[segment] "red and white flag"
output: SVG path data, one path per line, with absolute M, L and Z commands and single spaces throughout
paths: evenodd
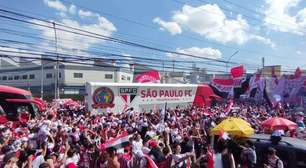
M 234 104 L 233 100 L 231 98 L 228 102 L 227 107 L 226 105 L 225 113 L 229 113 L 231 110 Z
M 107 149 L 108 148 L 113 147 L 117 149 L 123 148 L 123 147 L 128 145 L 129 143 L 129 139 L 134 135 L 129 135 L 128 132 L 123 132 L 123 133 L 119 135 L 115 138 L 109 140 L 102 144 L 101 143 L 100 149 L 103 150 Z
M 159 72 L 155 70 L 150 70 L 152 71 L 148 71 L 143 73 L 136 76 L 135 79 L 138 83 L 160 83 L 160 76 Z
M 219 138 L 223 139 L 224 140 L 230 139 L 229 134 L 222 129 L 221 129 L 219 134 Z

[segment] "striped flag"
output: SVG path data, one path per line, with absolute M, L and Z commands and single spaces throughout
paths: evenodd
M 219 139 L 222 138 L 224 140 L 230 139 L 229 134 L 222 129 L 221 128 L 219 135 Z
M 129 143 L 129 139 L 134 135 L 129 135 L 128 132 L 123 132 L 123 133 L 119 135 L 115 138 L 109 140 L 102 144 L 101 143 L 100 149 L 103 150 L 108 149 L 106 148 L 114 147 L 116 149 L 120 149 L 128 145 Z

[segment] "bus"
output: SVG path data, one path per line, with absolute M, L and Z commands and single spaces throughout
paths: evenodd
M 43 101 L 42 100 L 38 98 L 34 98 L 31 93 L 31 92 L 18 88 L 12 87 L 10 86 L 0 85 L 0 116 L 4 117 L 8 120 L 12 121 L 16 121 L 19 120 L 20 115 L 21 115 L 25 113 L 31 114 L 29 115 L 33 117 L 39 112 L 45 110 L 45 106 Z

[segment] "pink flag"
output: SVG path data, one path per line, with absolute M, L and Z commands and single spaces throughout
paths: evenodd
M 150 70 L 152 71 L 148 71 L 143 73 L 136 76 L 135 79 L 138 83 L 159 83 L 160 81 L 160 76 L 159 72 L 155 70 Z

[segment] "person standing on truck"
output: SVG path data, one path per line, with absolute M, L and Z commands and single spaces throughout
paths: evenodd
M 276 155 L 276 150 L 274 148 L 270 147 L 268 150 L 267 157 L 268 155 L 268 161 L 265 165 L 264 163 L 264 168 L 284 168 L 282 160 Z
M 254 144 L 249 140 L 245 142 L 244 146 L 240 146 L 242 149 L 241 156 L 242 164 L 242 168 L 255 168 L 256 166 L 256 162 L 257 158 Z

